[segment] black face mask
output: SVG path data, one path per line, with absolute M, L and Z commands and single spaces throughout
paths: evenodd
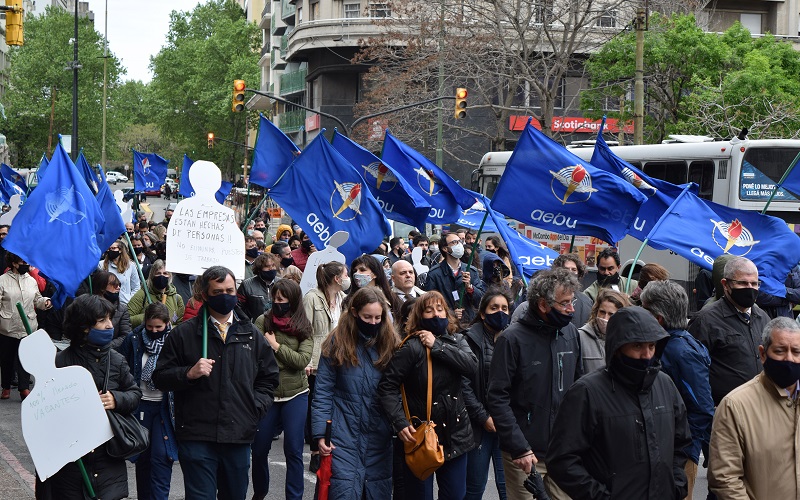
M 356 315 L 355 317 L 357 326 L 360 332 L 364 335 L 371 338 L 376 336 L 380 330 L 381 326 L 381 322 L 373 324 L 366 322 Z
M 271 270 L 265 271 L 261 270 L 263 271 L 259 271 L 259 277 L 264 281 L 268 283 L 272 282 L 275 278 L 277 274 L 277 270 Z
M 137 255 L 139 255 L 143 253 L 144 251 L 144 247 L 134 247 L 134 253 Z
M 168 327 L 163 330 L 158 332 L 152 331 L 148 329 L 145 329 L 148 338 L 152 340 L 156 340 L 161 338 L 165 336 L 170 331 L 170 327 Z
M 551 308 L 551 310 L 545 315 L 550 325 L 554 326 L 559 329 L 566 327 L 572 320 L 574 315 L 570 314 L 564 314 L 559 312 L 554 309 L 556 308 Z
M 763 366 L 765 374 L 779 387 L 786 388 L 795 384 L 800 378 L 800 363 L 797 363 L 785 360 L 778 360 L 771 358 L 767 353 Z
M 497 311 L 497 312 L 486 315 L 484 322 L 489 327 L 496 332 L 504 330 L 508 326 L 510 319 L 509 314 L 503 311 Z
M 166 289 L 169 283 L 169 277 L 165 276 L 153 276 L 152 281 L 153 285 L 156 290 L 162 290 Z
M 287 257 L 289 258 L 282 258 L 281 261 L 281 266 L 285 268 L 290 266 L 294 264 L 294 261 L 292 257 Z
M 116 303 L 118 302 L 120 293 L 118 292 L 113 292 L 105 291 L 103 295 L 105 299 L 115 304 Z
M 419 325 L 420 329 L 427 330 L 434 334 L 436 336 L 440 336 L 446 334 L 449 323 L 447 318 L 432 317 L 434 318 L 421 318 Z
M 258 252 L 258 248 L 256 247 L 249 249 L 246 250 L 246 256 L 252 258 L 258 257 L 259 253 Z
M 732 301 L 742 308 L 748 308 L 755 304 L 758 293 L 758 289 L 754 288 L 731 288 L 730 294 Z
M 233 310 L 237 303 L 237 296 L 223 293 L 223 294 L 214 295 L 207 298 L 206 303 L 209 308 L 221 315 L 227 315 Z
M 598 275 L 597 279 L 598 283 L 601 287 L 609 287 L 613 285 L 619 284 L 620 276 L 618 272 L 611 275 Z
M 307 250 L 311 250 L 310 249 L 313 244 L 314 243 L 310 240 L 303 240 L 301 244 L 302 248 L 307 251 Z
M 135 234 L 134 232 L 127 232 L 127 235 L 129 239 L 133 239 Z
M 621 362 L 625 365 L 632 369 L 644 371 L 652 365 L 654 361 L 654 358 L 647 359 L 637 358 L 633 358 L 620 354 L 619 357 Z
M 275 302 L 272 306 L 272 310 L 273 316 L 281 318 L 286 317 L 289 313 L 291 309 L 291 306 L 289 302 L 279 303 Z
M 110 250 L 106 252 L 107 259 L 112 260 L 112 261 L 117 259 L 120 255 L 120 251 L 114 251 Z
M 611 357 L 611 369 L 617 373 L 625 380 L 632 384 L 637 389 L 641 389 L 648 372 L 648 368 L 654 363 L 654 358 L 649 360 L 634 359 L 620 354 Z
M 19 264 L 18 267 L 18 274 L 22 275 L 28 273 L 30 269 L 30 265 L 26 264 Z

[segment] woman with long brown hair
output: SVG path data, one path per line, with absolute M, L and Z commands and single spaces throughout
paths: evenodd
M 128 249 L 127 244 L 121 240 L 116 240 L 108 249 L 105 253 L 104 259 L 99 262 L 98 267 L 99 269 L 113 273 L 119 280 L 121 285 L 119 299 L 122 303 L 127 304 L 133 296 L 140 288 L 141 284 L 136 266 L 132 261 Z
M 386 298 L 380 290 L 374 287 L 366 287 L 355 292 L 349 302 L 350 306 L 342 315 L 336 327 L 323 343 L 316 381 L 316 392 L 312 405 L 312 438 L 317 442 L 321 455 L 332 455 L 332 473 L 329 496 L 338 500 L 361 500 L 365 498 L 390 498 L 392 494 L 392 434 L 390 424 L 381 410 L 377 394 L 377 388 L 383 372 L 391 361 L 399 339 L 389 318 Z M 327 420 L 332 421 L 331 444 L 327 445 L 324 438 Z

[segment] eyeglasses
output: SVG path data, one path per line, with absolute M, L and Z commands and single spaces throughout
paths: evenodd
M 574 303 L 575 303 L 577 299 L 573 299 L 573 301 L 553 302 L 552 304 L 553 306 L 558 305 L 561 309 L 565 310 L 572 309 L 574 310 Z
M 465 243 L 464 240 L 453 240 L 447 243 L 448 246 L 453 246 L 457 244 L 463 244 Z
M 731 279 L 729 280 L 725 280 L 729 283 L 733 285 L 737 285 L 741 287 L 752 288 L 756 288 L 756 289 L 760 288 L 762 282 L 761 280 L 755 281 L 751 281 L 735 280 Z

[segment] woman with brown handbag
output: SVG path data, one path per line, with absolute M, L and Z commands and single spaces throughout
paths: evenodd
M 390 362 L 378 388 L 378 393 L 383 407 L 400 439 L 406 444 L 406 460 L 405 489 L 407 498 L 433 500 L 433 475 L 430 468 L 420 467 L 419 463 L 434 460 L 435 451 L 429 447 L 431 435 L 419 436 L 432 427 L 443 450 L 443 464 L 435 469 L 440 499 L 463 499 L 466 491 L 467 452 L 474 447 L 471 425 L 462 395 L 462 376 L 471 376 L 477 368 L 477 360 L 462 335 L 457 333 L 457 321 L 448 308 L 442 295 L 434 290 L 420 297 L 415 303 L 407 324 L 409 336 Z

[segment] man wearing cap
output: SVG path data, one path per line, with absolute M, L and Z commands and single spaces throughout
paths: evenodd
M 680 500 L 687 496 L 687 484 L 684 469 L 687 458 L 682 450 L 691 445 L 690 433 L 684 404 L 671 379 L 661 371 L 660 355 L 670 337 L 649 312 L 639 306 L 621 309 L 608 320 L 606 346 L 607 369 L 595 371 L 579 379 L 567 392 L 561 404 L 552 430 L 546 459 L 550 476 L 572 499 L 615 498 Z

